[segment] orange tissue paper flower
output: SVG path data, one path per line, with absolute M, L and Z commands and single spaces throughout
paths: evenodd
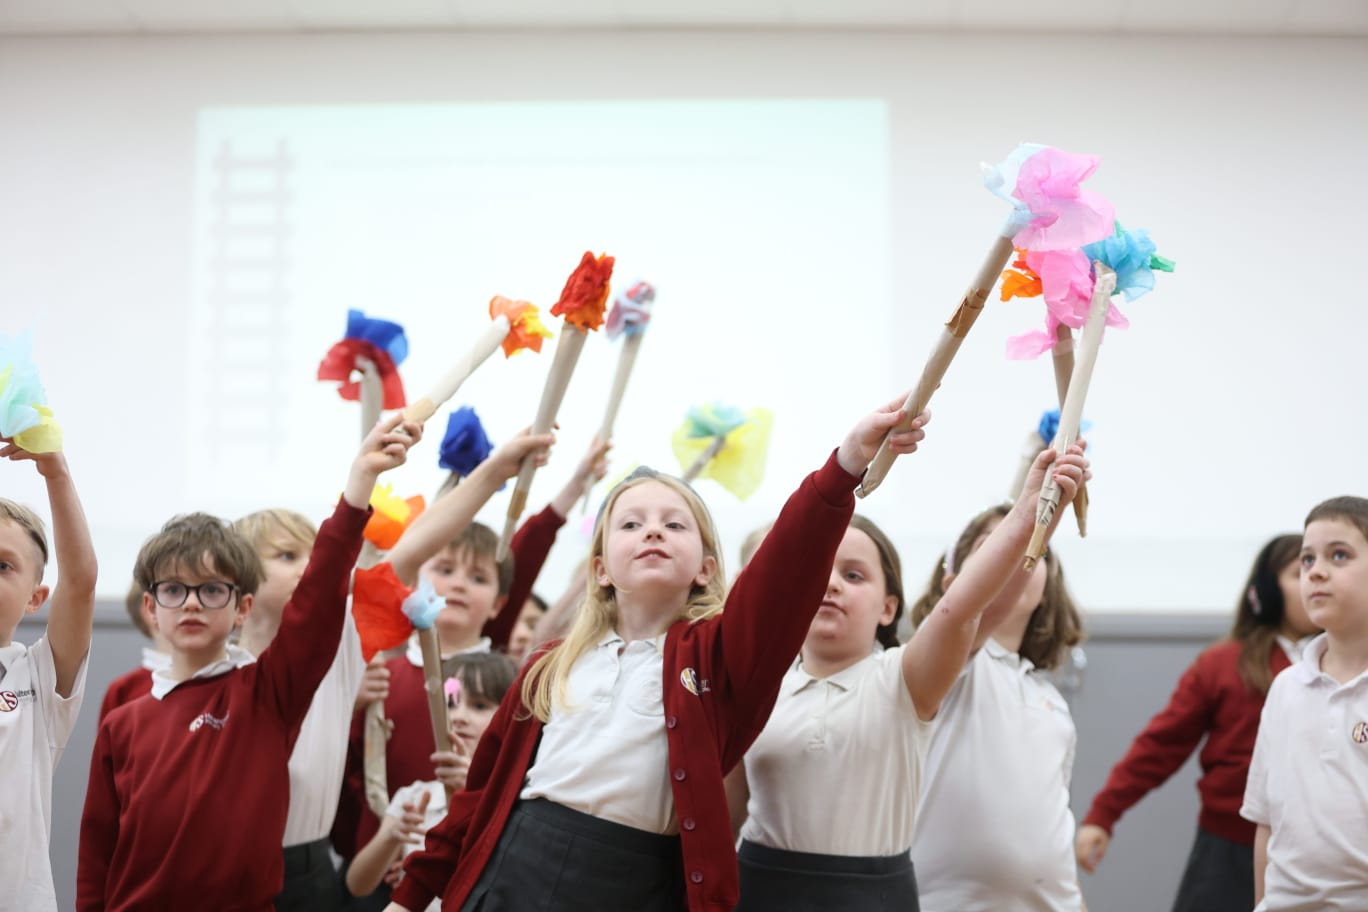
M 568 279 L 559 299 L 549 312 L 554 316 L 561 316 L 571 325 L 586 331 L 595 330 L 603 325 L 605 309 L 609 294 L 609 284 L 616 259 L 606 254 L 596 257 L 590 252 L 586 252 L 578 266 Z
M 391 485 L 379 484 L 373 491 L 370 502 L 374 512 L 368 521 L 364 531 L 365 538 L 381 550 L 388 550 L 394 547 L 405 530 L 425 508 L 425 499 L 419 494 L 404 500 L 394 494 Z
M 1017 256 L 1010 268 L 1002 273 L 1002 282 L 1000 290 L 1000 300 L 1005 301 L 1015 297 L 1031 298 L 1041 296 L 1043 291 L 1041 278 L 1026 263 L 1026 250 L 1016 249 Z
M 403 602 L 412 592 L 398 579 L 389 563 L 385 562 L 370 568 L 358 568 L 354 573 L 352 595 L 352 611 L 361 642 L 363 657 L 368 663 L 377 653 L 402 645 L 414 628 L 402 609 Z
M 529 349 L 534 352 L 540 352 L 543 338 L 551 338 L 551 333 L 540 320 L 538 307 L 527 301 L 517 301 L 501 296 L 496 296 L 490 300 L 490 317 L 495 318 L 501 315 L 506 316 L 510 324 L 510 331 L 502 344 L 506 358 L 514 354 L 525 349 Z

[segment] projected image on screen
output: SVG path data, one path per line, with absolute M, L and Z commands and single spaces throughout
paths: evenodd
M 615 285 L 644 277 L 659 289 L 655 314 L 617 423 L 615 466 L 646 462 L 676 471 L 669 438 L 689 406 L 712 400 L 772 409 L 776 417 L 768 474 L 781 500 L 891 378 L 891 343 L 878 332 L 890 305 L 887 111 L 880 101 L 814 101 L 531 103 L 205 110 L 199 123 L 196 283 L 191 342 L 191 402 L 202 403 L 188 434 L 188 502 L 212 504 L 228 514 L 272 502 L 324 502 L 335 495 L 358 436 L 359 409 L 313 378 L 319 359 L 342 334 L 348 307 L 402 323 L 412 346 L 401 374 L 415 397 L 486 327 L 488 299 L 498 293 L 548 308 L 585 249 L 617 257 Z M 542 355 L 496 356 L 462 387 L 452 404 L 474 404 L 496 441 L 531 422 L 554 345 L 549 339 Z M 599 423 L 617 355 L 598 333 L 588 341 L 560 416 L 562 451 L 532 494 L 534 505 L 555 493 Z M 405 470 L 401 487 L 430 494 L 440 479 L 434 445 Z M 428 429 L 437 438 L 446 422 L 443 410 Z

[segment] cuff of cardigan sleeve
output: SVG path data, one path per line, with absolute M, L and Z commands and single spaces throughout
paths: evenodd
M 832 506 L 844 506 L 853 503 L 853 493 L 862 478 L 850 474 L 840 464 L 837 457 L 837 450 L 834 448 L 827 462 L 816 472 L 812 476 L 813 481 L 819 495 Z
M 406 876 L 394 890 L 391 896 L 391 901 L 413 912 L 420 912 L 426 908 L 436 896 L 428 891 L 415 881 L 412 876 Z

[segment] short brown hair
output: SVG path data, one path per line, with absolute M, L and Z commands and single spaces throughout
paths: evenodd
M 145 541 L 136 559 L 134 577 L 143 590 L 150 592 L 162 573 L 177 565 L 206 577 L 222 575 L 236 586 L 240 594 L 254 594 L 262 581 L 264 570 L 260 559 L 250 543 L 224 520 L 204 513 L 194 513 L 175 516 L 163 526 L 162 530 Z
M 37 549 L 40 560 L 38 577 L 41 581 L 49 556 L 44 523 L 40 517 L 31 509 L 11 500 L 0 498 L 0 519 L 12 522 L 26 533 Z
M 1083 625 L 1077 608 L 1067 589 L 1062 568 L 1053 550 L 1049 549 L 1045 554 L 1047 577 L 1042 600 L 1032 613 L 1018 653 L 1040 670 L 1052 670 L 1063 660 L 1066 650 L 1083 641 Z M 1011 511 L 1009 505 L 1000 505 L 984 511 L 970 521 L 956 541 L 953 548 L 934 567 L 924 592 L 912 609 L 912 622 L 917 626 L 928 616 L 944 594 L 944 578 L 947 573 L 959 571 L 976 541 Z
M 1368 498 L 1346 495 L 1329 499 L 1319 504 L 1311 510 L 1306 519 L 1304 528 L 1314 521 L 1323 520 L 1342 520 L 1354 526 L 1368 541 Z
M 151 639 L 152 635 L 142 611 L 144 588 L 137 582 L 133 580 L 125 597 L 124 603 L 126 611 L 134 627 L 146 638 Z
M 310 550 L 317 536 L 317 528 L 309 518 L 297 512 L 287 509 L 273 508 L 256 511 L 240 518 L 232 523 L 232 528 L 247 540 L 250 545 L 260 553 L 272 545 L 283 543 L 293 543 Z
M 478 522 L 472 522 L 464 531 L 447 545 L 445 550 L 458 556 L 465 553 L 472 559 L 482 559 L 487 558 L 495 564 L 497 577 L 499 596 L 507 595 L 511 587 L 514 574 L 514 560 L 511 553 L 501 561 L 497 560 L 499 537 L 490 527 Z

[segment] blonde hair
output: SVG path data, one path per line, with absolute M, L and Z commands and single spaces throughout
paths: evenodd
M 252 545 L 258 553 L 264 553 L 270 546 L 288 543 L 311 549 L 317 535 L 317 530 L 310 518 L 289 509 L 274 508 L 255 511 L 233 522 L 231 527 Z
M 614 628 L 617 620 L 617 606 L 613 586 L 600 585 L 591 571 L 588 575 L 586 596 L 565 639 L 535 660 L 524 677 L 521 689 L 521 700 L 527 711 L 543 722 L 549 721 L 553 705 L 566 706 L 568 676 L 576 661 Z M 590 562 L 604 555 L 607 521 L 618 498 L 626 491 L 647 483 L 658 483 L 681 495 L 698 524 L 704 558 L 712 557 L 717 567 L 705 586 L 692 585 L 678 618 L 692 623 L 715 616 L 723 610 L 726 587 L 722 558 L 714 525 L 706 506 L 689 485 L 677 478 L 643 467 L 635 471 L 609 493 L 597 517 L 591 543 Z
M 41 581 L 49 556 L 44 525 L 42 519 L 31 509 L 8 499 L 0 498 L 0 520 L 13 522 L 26 534 L 36 547 L 40 558 L 38 580 Z

